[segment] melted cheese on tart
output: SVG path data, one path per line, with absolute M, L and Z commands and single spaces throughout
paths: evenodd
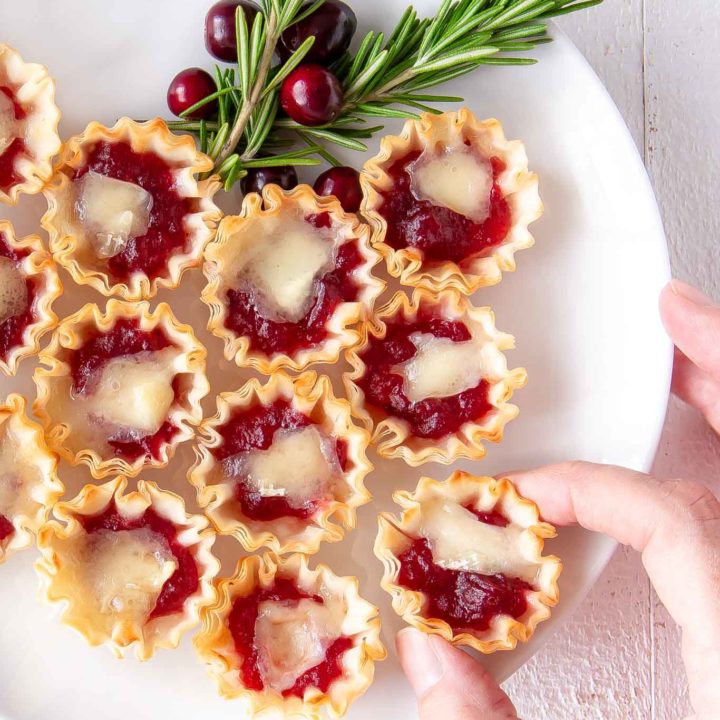
M 103 366 L 98 382 L 91 395 L 90 403 L 102 418 L 107 422 L 122 428 L 131 428 L 144 436 L 155 434 L 159 431 L 166 419 L 175 397 L 172 381 L 176 373 L 174 366 L 168 359 L 177 352 L 172 350 L 170 355 L 165 351 L 147 354 L 143 353 L 131 356 L 113 358 Z
M 414 333 L 409 337 L 418 350 L 414 356 L 403 363 L 393 366 L 392 371 L 404 377 L 403 391 L 411 402 L 417 402 L 430 398 L 450 397 L 477 386 L 488 373 L 486 356 L 495 346 L 476 339 L 460 342 L 456 342 L 427 333 Z
M 120 531 L 100 530 L 89 535 L 85 540 L 84 553 L 85 574 L 99 613 L 119 616 L 140 622 L 144 621 L 153 609 L 165 583 L 177 569 L 177 563 L 164 538 L 147 528 Z
M 9 427 L 13 420 L 9 420 L 4 425 L 0 425 L 0 515 L 10 518 L 19 512 L 30 514 L 34 513 L 40 505 L 31 498 L 32 488 L 42 481 L 42 473 L 35 463 L 36 458 L 32 445 L 19 436 Z
M 79 219 L 89 232 L 91 242 L 98 257 L 103 258 L 113 257 L 123 251 L 127 245 L 129 239 L 142 236 L 147 232 L 153 201 L 152 196 L 144 189 L 136 184 L 107 177 L 89 170 L 78 183 L 78 196 L 76 204 L 76 211 Z
M 420 535 L 429 540 L 435 564 L 448 569 L 466 571 L 487 575 L 501 574 L 522 579 L 532 584 L 536 581 L 540 565 L 527 559 L 522 552 L 524 528 L 513 524 L 503 527 L 483 523 L 472 513 L 456 503 L 442 499 L 435 499 L 422 505 Z
M 15 111 L 11 99 L 7 97 L 4 92 L 0 92 L 0 156 L 8 148 L 15 138 L 19 136 L 20 126 L 15 116 Z
M 297 431 L 287 432 L 279 431 L 274 434 L 272 443 L 268 449 L 241 453 L 225 461 L 224 472 L 229 477 L 243 476 L 262 497 L 284 497 L 292 507 L 300 507 L 306 503 L 327 497 L 331 492 L 333 484 L 341 472 L 338 463 L 333 441 L 325 436 L 313 425 Z
M 7 257 L 0 257 L 0 323 L 25 311 L 28 304 L 28 298 L 26 278 L 19 270 L 16 262 Z
M 448 208 L 478 223 L 485 221 L 489 215 L 490 199 L 493 182 L 492 166 L 488 161 L 480 157 L 470 149 L 464 148 L 450 148 L 443 152 L 425 151 L 408 169 L 411 176 L 413 193 L 417 199 L 429 201 L 434 204 Z
M 270 601 L 261 602 L 255 626 L 255 644 L 258 649 L 258 664 L 264 684 L 279 692 L 290 689 L 299 677 L 325 660 L 327 651 L 340 635 L 344 614 L 337 603 L 318 603 L 311 599 L 302 599 L 296 602 Z
M 297 322 L 306 314 L 312 304 L 314 281 L 331 267 L 335 247 L 306 222 L 299 222 L 285 228 L 280 236 L 267 243 L 263 243 L 245 269 L 245 275 L 257 291 L 258 299 L 262 301 L 271 315 L 282 321 Z

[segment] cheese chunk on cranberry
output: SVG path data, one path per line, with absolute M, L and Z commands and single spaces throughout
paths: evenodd
M 449 209 L 478 223 L 484 222 L 489 217 L 491 192 L 493 184 L 493 173 L 491 163 L 467 148 L 451 148 L 444 151 L 427 150 L 408 168 L 412 182 L 412 190 L 417 199 L 424 200 Z
M 260 604 L 255 627 L 255 644 L 258 649 L 258 664 L 264 684 L 280 692 L 291 688 L 303 674 L 324 661 L 328 649 L 341 634 L 342 616 L 334 606 L 308 599 L 302 599 L 296 602 L 280 601 L 265 601 Z
M 164 538 L 148 529 L 119 530 L 98 530 L 85 539 L 86 567 L 89 583 L 94 593 L 98 610 L 104 614 L 118 615 L 140 622 L 144 621 L 152 611 L 165 583 L 177 569 L 177 564 Z

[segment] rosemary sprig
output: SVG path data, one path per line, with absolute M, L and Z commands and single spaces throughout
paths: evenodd
M 434 18 L 420 18 L 413 6 L 408 7 L 389 36 L 372 30 L 365 35 L 354 53 L 347 53 L 331 67 L 344 88 L 344 105 L 337 119 L 325 126 L 305 127 L 278 115 L 280 86 L 285 78 L 300 64 L 315 40 L 310 36 L 283 64 L 273 65 L 274 52 L 284 30 L 313 12 L 325 1 L 319 0 L 303 10 L 304 0 L 260 0 L 261 9 L 250 28 L 240 7 L 235 17 L 238 42 L 237 66 L 230 69 L 215 68 L 217 91 L 183 113 L 187 115 L 210 101 L 218 101 L 218 122 L 180 120 L 168 123 L 171 128 L 196 134 L 201 149 L 211 156 L 227 190 L 251 168 L 285 165 L 314 165 L 324 161 L 340 165 L 328 146 L 367 151 L 364 141 L 382 130 L 384 126 L 367 124 L 375 118 L 413 118 L 421 112 L 440 112 L 434 104 L 460 102 L 462 98 L 425 93 L 429 89 L 487 65 L 531 65 L 535 59 L 515 55 L 551 41 L 547 31 L 547 19 L 601 4 L 602 0 L 443 0 Z M 302 149 L 281 149 L 297 141 L 302 144 Z

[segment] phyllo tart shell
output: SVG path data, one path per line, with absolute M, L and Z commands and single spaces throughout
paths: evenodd
M 403 509 L 400 517 L 383 512 L 379 516 L 379 529 L 374 550 L 385 569 L 380 586 L 392 596 L 392 609 L 409 624 L 426 633 L 438 634 L 456 645 L 467 645 L 483 653 L 512 649 L 520 642 L 528 641 L 538 624 L 550 617 L 551 609 L 559 600 L 558 578 L 562 570 L 562 564 L 556 556 L 543 556 L 544 540 L 556 537 L 555 527 L 540 520 L 538 508 L 534 503 L 519 496 L 511 480 L 474 476 L 457 470 L 444 483 L 423 476 L 414 493 L 400 492 L 394 493 L 394 500 Z M 533 575 L 532 587 L 525 591 L 526 606 L 523 613 L 517 617 L 504 613 L 494 614 L 486 629 L 454 630 L 446 620 L 430 616 L 429 599 L 425 592 L 410 589 L 400 582 L 401 563 L 399 559 L 423 533 L 428 514 L 439 502 L 481 514 L 493 525 L 500 516 L 507 524 L 504 528 L 494 527 L 493 531 L 511 530 L 512 535 L 493 547 L 472 546 L 472 553 L 491 565 L 502 566 L 510 578 L 514 564 L 518 576 L 529 568 Z M 460 566 L 470 572 L 477 557 L 455 557 Z M 498 553 L 508 553 L 508 545 L 513 551 L 507 558 L 500 558 Z M 477 597 L 484 597 L 479 590 Z
M 57 457 L 47 449 L 41 427 L 27 418 L 25 398 L 12 393 L 0 407 L 0 565 L 15 551 L 32 546 L 37 529 L 46 521 L 51 508 L 64 492 L 64 487 L 57 476 Z
M 385 282 L 373 276 L 370 271 L 381 261 L 380 255 L 369 246 L 369 227 L 360 222 L 356 215 L 345 213 L 339 202 L 333 196 L 318 196 L 308 185 L 300 185 L 289 191 L 282 190 L 278 185 L 265 185 L 262 195 L 252 192 L 245 196 L 240 214 L 236 216 L 226 216 L 220 224 L 216 238 L 206 248 L 204 270 L 208 283 L 201 297 L 210 309 L 209 330 L 225 342 L 225 357 L 241 366 L 249 365 L 266 375 L 283 368 L 301 371 L 312 363 L 332 363 L 337 361 L 342 350 L 358 343 L 359 335 L 353 326 L 371 314 L 375 301 L 385 288 Z M 265 352 L 260 348 L 252 348 L 252 339 L 231 329 L 228 293 L 235 290 L 240 273 L 239 268 L 245 268 L 252 260 L 260 242 L 273 242 L 273 238 L 258 238 L 259 232 L 275 223 L 281 228 L 288 218 L 301 218 L 308 222 L 313 218 L 327 218 L 327 224 L 322 226 L 332 236 L 338 250 L 352 243 L 357 248 L 359 263 L 351 272 L 352 283 L 358 288 L 355 301 L 341 301 L 322 325 L 327 334 L 321 341 L 286 352 L 282 351 Z M 313 285 L 310 310 L 303 320 L 313 315 L 319 292 Z M 281 237 L 283 231 L 277 229 L 275 237 Z
M 490 308 L 476 308 L 463 296 L 452 289 L 436 295 L 422 288 L 417 288 L 410 297 L 399 291 L 376 315 L 374 320 L 366 322 L 362 328 L 362 339 L 360 345 L 345 354 L 353 370 L 343 375 L 347 396 L 353 408 L 353 413 L 372 434 L 372 442 L 380 456 L 387 458 L 401 458 L 411 466 L 418 466 L 427 462 L 450 463 L 460 458 L 481 459 L 486 453 L 484 441 L 501 442 L 505 425 L 519 414 L 518 408 L 509 402 L 513 392 L 527 384 L 527 374 L 524 368 L 508 369 L 503 351 L 514 348 L 514 339 L 511 335 L 498 331 Z M 487 401 L 490 409 L 483 417 L 463 423 L 458 430 L 439 438 L 423 437 L 414 434 L 409 422 L 369 403 L 360 383 L 368 371 L 362 355 L 377 341 L 382 341 L 387 335 L 388 325 L 398 322 L 409 325 L 426 316 L 445 321 L 462 323 L 475 337 L 480 339 L 485 368 L 481 380 L 487 383 Z
M 306 555 L 296 554 L 281 558 L 270 553 L 261 557 L 251 556 L 241 560 L 233 577 L 219 581 L 217 604 L 202 611 L 203 628 L 194 641 L 200 658 L 205 662 L 223 697 L 240 701 L 247 718 L 265 717 L 265 713 L 307 720 L 319 720 L 328 716 L 338 718 L 346 713 L 351 703 L 367 691 L 373 680 L 375 662 L 386 658 L 386 651 L 380 639 L 380 621 L 378 609 L 359 596 L 357 578 L 339 577 L 323 564 L 311 569 Z M 293 694 L 286 694 L 265 685 L 262 689 L 250 689 L 243 683 L 242 668 L 245 659 L 239 652 L 229 624 L 236 601 L 274 587 L 277 581 L 289 581 L 305 595 L 320 599 L 331 608 L 339 621 L 341 637 L 347 638 L 349 646 L 339 658 L 339 674 L 324 692 L 311 684 L 305 688 L 302 698 Z M 283 635 L 276 629 L 275 640 L 282 641 Z
M 543 208 L 538 192 L 538 176 L 528 170 L 527 156 L 523 142 L 507 140 L 500 122 L 494 119 L 479 121 L 466 107 L 456 111 L 437 115 L 426 113 L 420 119 L 407 121 L 400 135 L 383 137 L 379 154 L 366 162 L 361 177 L 363 192 L 361 214 L 373 228 L 372 244 L 385 258 L 389 273 L 406 285 L 422 287 L 435 291 L 452 288 L 469 295 L 480 288 L 501 282 L 502 273 L 516 270 L 515 252 L 533 246 L 534 240 L 527 227 L 541 216 Z M 510 209 L 509 230 L 501 242 L 466 257 L 460 262 L 427 258 L 423 250 L 410 246 L 397 249 L 386 243 L 388 225 L 383 213 L 383 194 L 391 190 L 394 182 L 388 170 L 397 162 L 414 153 L 465 147 L 475 150 L 484 160 L 497 159 L 503 166 L 495 181 Z
M 123 116 L 111 129 L 92 121 L 82 133 L 71 138 L 64 146 L 52 179 L 44 190 L 48 203 L 48 210 L 42 219 L 42 226 L 50 236 L 50 248 L 57 262 L 66 269 L 77 283 L 89 285 L 106 296 L 118 296 L 127 301 L 153 298 L 160 288 L 176 288 L 186 270 L 200 266 L 204 248 L 214 235 L 221 213 L 211 198 L 221 186 L 216 177 L 199 180 L 198 174 L 209 172 L 213 166 L 211 159 L 199 152 L 192 137 L 173 134 L 162 119 L 158 118 L 141 123 Z M 128 144 L 132 152 L 139 155 L 152 153 L 164 161 L 172 177 L 172 188 L 189 207 L 181 222 L 185 237 L 184 247 L 172 250 L 162 271 L 149 276 L 142 268 L 135 268 L 126 279 L 115 279 L 106 259 L 98 255 L 91 241 L 88 229 L 83 226 L 76 207 L 79 196 L 74 177 L 87 166 L 93 151 L 101 144 L 112 146 L 119 143 Z M 143 247 L 141 238 L 137 247 Z
M 0 160 L 6 151 L 13 151 L 13 141 L 23 142 L 22 151 L 15 157 L 12 167 L 7 169 L 17 180 L 6 186 L 0 186 L 0 202 L 14 205 L 21 193 L 32 194 L 40 192 L 52 173 L 52 159 L 60 151 L 61 143 L 58 133 L 60 112 L 55 102 L 55 84 L 46 67 L 40 64 L 24 62 L 19 53 L 7 45 L 0 43 L 0 88 L 5 88 L 11 95 L 10 99 L 20 107 L 24 116 L 21 120 L 24 126 L 22 136 L 15 139 L 0 137 Z M 6 148 L 3 140 L 9 143 Z
M 205 517 L 187 514 L 183 498 L 158 488 L 154 482 L 139 481 L 135 492 L 127 492 L 127 478 L 120 477 L 102 486 L 87 485 L 72 501 L 59 503 L 54 508 L 55 519 L 49 521 L 39 531 L 38 540 L 41 556 L 35 566 L 41 582 L 41 594 L 50 603 L 64 602 L 61 621 L 80 632 L 92 646 L 106 645 L 119 657 L 123 657 L 127 648 L 134 644 L 137 659 L 148 660 L 158 648 L 176 648 L 184 632 L 198 624 L 201 609 L 213 603 L 216 597 L 213 581 L 221 566 L 210 550 L 216 538 Z M 173 569 L 183 568 L 177 556 L 180 551 L 195 567 L 196 585 L 172 613 L 157 613 L 157 603 L 162 592 L 158 586 L 147 584 L 149 575 L 143 576 L 141 569 L 148 565 L 156 571 L 159 564 L 166 565 L 168 556 L 176 559 L 160 578 L 174 580 Z M 142 521 L 148 511 L 153 513 L 155 525 L 171 523 L 175 527 L 174 547 L 152 538 L 159 533 L 152 530 L 139 529 L 139 541 L 123 546 L 128 533 L 113 547 L 113 536 L 122 532 L 114 529 L 86 530 L 86 524 L 106 513 L 114 513 L 124 522 Z M 146 557 L 139 549 L 136 542 L 148 543 Z M 121 577 L 124 572 L 131 575 L 125 583 Z
M 210 390 L 205 372 L 207 351 L 197 338 L 190 326 L 179 323 L 166 303 L 160 303 L 152 313 L 147 302 L 131 303 L 110 299 L 104 312 L 97 305 L 89 304 L 61 322 L 48 346 L 40 355 L 41 366 L 33 373 L 38 395 L 33 410 L 44 426 L 49 447 L 73 465 L 86 464 L 95 479 L 118 475 L 134 477 L 145 467 L 161 468 L 166 466 L 179 443 L 190 440 L 202 418 L 201 400 Z M 156 453 L 143 452 L 131 460 L 124 459 L 111 441 L 128 442 L 132 439 L 142 440 L 152 434 L 125 439 L 103 436 L 104 429 L 118 424 L 112 418 L 123 397 L 102 407 L 87 408 L 77 401 L 88 397 L 76 391 L 72 365 L 73 357 L 88 341 L 108 335 L 121 322 L 135 323 L 140 333 L 160 333 L 168 347 L 157 354 L 169 352 L 161 361 L 169 374 L 167 384 L 172 386 L 173 397 L 168 399 L 168 409 L 160 432 L 169 431 L 159 441 Z M 100 364 L 94 372 L 101 373 L 111 360 L 123 360 L 122 352 Z M 153 403 L 153 393 L 140 386 L 139 391 L 146 402 Z M 91 377 L 89 381 L 91 399 L 94 391 Z M 91 421 L 99 413 L 97 425 Z M 113 382 L 122 382 L 122 374 Z M 107 388 L 117 394 L 117 388 Z M 124 406 L 126 417 L 129 408 Z
M 11 222 L 2 220 L 0 224 L 0 263 L 17 256 L 17 274 L 31 284 L 32 292 L 28 294 L 28 308 L 23 312 L 31 314 L 19 342 L 8 347 L 6 355 L 0 354 L 0 373 L 14 376 L 21 360 L 37 354 L 42 336 L 57 326 L 58 318 L 52 308 L 53 303 L 59 298 L 63 290 L 56 268 L 51 256 L 45 249 L 40 238 L 34 234 L 17 240 Z M 6 287 L 0 288 L 0 312 L 5 302 L 12 302 L 13 298 L 3 298 L 3 290 L 13 292 Z M 0 334 L 3 334 L 3 327 L 7 321 L 16 322 L 15 316 L 0 320 Z M 3 245 L 9 249 L 11 255 L 5 259 L 2 249 Z
M 189 474 L 189 481 L 198 490 L 198 501 L 220 534 L 231 534 L 250 552 L 265 546 L 278 554 L 293 552 L 316 553 L 322 541 L 339 542 L 347 531 L 355 527 L 357 508 L 370 501 L 371 496 L 364 484 L 364 478 L 373 468 L 366 455 L 370 434 L 352 423 L 350 403 L 334 396 L 329 378 L 308 371 L 295 378 L 277 370 L 264 385 L 256 379 L 249 380 L 238 392 L 220 394 L 217 401 L 218 411 L 214 417 L 204 421 L 198 430 L 200 441 L 196 450 L 197 460 Z M 307 517 L 282 516 L 267 520 L 248 517 L 235 494 L 236 482 L 223 472 L 223 462 L 213 454 L 226 443 L 221 433 L 233 419 L 258 410 L 271 412 L 279 403 L 310 422 L 300 430 L 320 434 L 323 457 L 328 453 L 327 440 L 331 443 L 330 452 L 337 453 L 340 441 L 344 444 L 344 462 L 341 468 L 337 460 L 332 484 L 321 504 Z M 270 450 L 279 434 L 283 438 L 290 437 L 280 426 L 271 440 Z M 301 466 L 296 473 L 299 482 L 306 476 Z M 249 456 L 258 450 L 254 449 L 237 455 Z

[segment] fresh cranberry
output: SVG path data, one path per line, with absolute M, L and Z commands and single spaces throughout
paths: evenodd
M 290 118 L 303 125 L 310 126 L 322 125 L 333 121 L 340 113 L 343 102 L 343 93 L 339 82 L 333 73 L 319 64 L 299 65 L 284 81 L 281 88 L 280 97 L 281 106 Z
M 252 192 L 261 193 L 266 184 L 276 184 L 286 190 L 290 190 L 298 185 L 298 178 L 296 170 L 293 166 L 289 166 L 258 168 L 253 168 L 249 170 L 247 175 L 241 180 L 241 190 L 245 195 Z
M 331 195 L 337 198 L 345 211 L 349 213 L 354 213 L 358 212 L 362 198 L 362 191 L 359 180 L 359 173 L 352 167 L 344 166 L 342 167 L 334 167 L 321 174 L 317 179 L 314 185 L 314 189 L 318 195 L 327 196 Z
M 209 53 L 219 60 L 227 62 L 237 62 L 237 44 L 235 19 L 237 6 L 242 7 L 248 27 L 251 28 L 255 17 L 260 9 L 257 5 L 249 0 L 222 0 L 213 5 L 207 13 L 205 23 L 205 44 Z
M 168 89 L 167 102 L 172 113 L 179 117 L 186 110 L 217 90 L 216 82 L 209 73 L 200 68 L 189 68 L 180 72 L 174 77 Z M 217 115 L 218 109 L 217 100 L 212 100 L 184 117 L 194 120 L 209 119 Z
M 328 65 L 338 59 L 346 52 L 357 29 L 357 19 L 353 10 L 345 3 L 338 0 L 327 0 L 316 11 L 301 21 L 290 26 L 282 35 L 280 49 L 281 57 L 286 58 L 299 48 L 308 37 L 314 36 L 316 40 L 303 61 Z M 301 10 L 307 9 L 312 3 L 307 1 Z

